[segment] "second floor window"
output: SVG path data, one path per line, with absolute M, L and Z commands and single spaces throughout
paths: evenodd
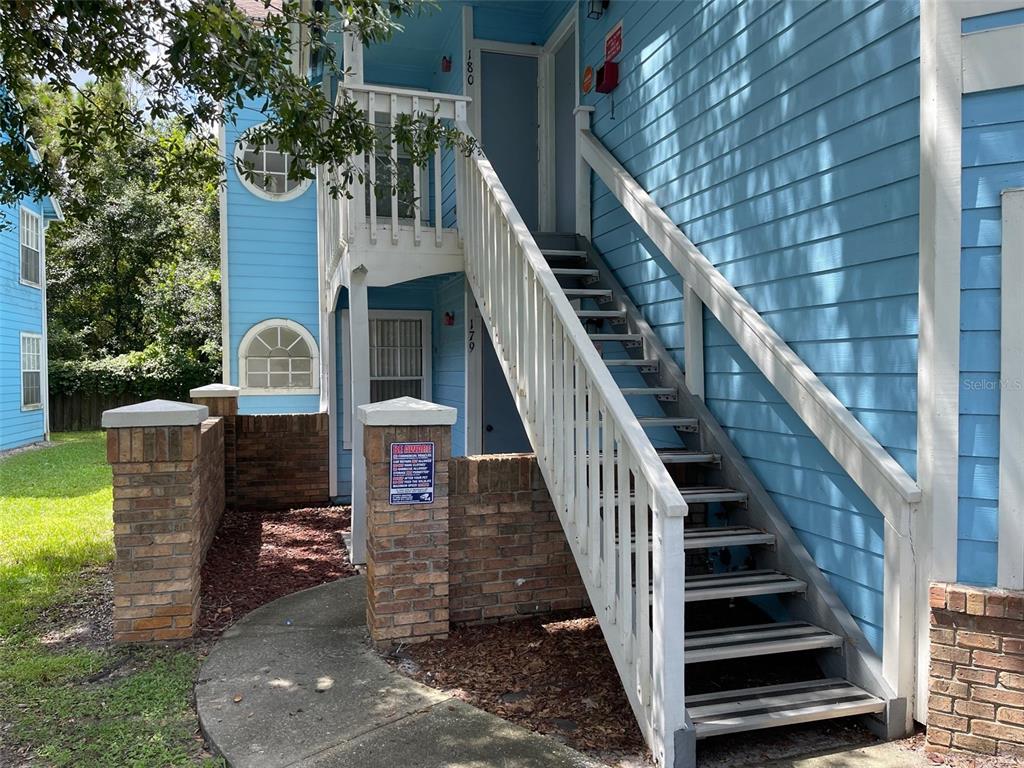
M 250 190 L 261 196 L 277 200 L 290 199 L 300 194 L 309 184 L 309 179 L 293 177 L 295 161 L 291 154 L 280 150 L 276 142 L 270 142 L 261 148 L 242 139 L 236 148 L 236 158 L 244 168 L 252 172 L 252 177 L 248 178 L 239 169 L 239 175 L 243 182 Z
M 42 268 L 41 264 L 42 236 L 41 216 L 22 207 L 20 218 L 20 278 L 23 283 L 37 287 L 41 286 Z

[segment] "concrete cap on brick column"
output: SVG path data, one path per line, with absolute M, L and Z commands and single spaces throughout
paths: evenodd
M 102 414 L 101 427 L 107 428 L 174 426 L 188 426 L 199 425 L 209 417 L 209 410 L 207 406 L 163 400 L 152 400 L 146 402 L 108 410 Z
M 358 418 L 361 423 L 368 426 L 422 426 L 453 425 L 457 418 L 457 412 L 454 408 L 420 400 L 412 397 L 406 396 L 357 407 Z
M 214 384 L 207 385 L 191 389 L 190 394 L 190 398 L 226 398 L 239 396 L 240 388 L 232 385 L 214 383 Z

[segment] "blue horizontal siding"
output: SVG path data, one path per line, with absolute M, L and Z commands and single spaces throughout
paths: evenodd
M 21 332 L 42 334 L 43 328 L 41 289 L 20 283 L 20 208 L 23 206 L 42 215 L 42 205 L 27 198 L 18 206 L 0 207 L 6 227 L 0 229 L 0 450 L 6 450 L 42 440 L 44 436 L 44 413 L 42 409 L 23 410 L 21 378 Z
M 264 320 L 282 318 L 302 324 L 319 344 L 319 316 L 317 279 L 316 192 L 312 184 L 296 199 L 281 201 L 265 200 L 249 190 L 229 162 L 226 191 L 229 317 L 228 322 L 228 349 L 232 384 L 239 385 L 239 345 L 247 330 Z M 318 412 L 320 396 L 283 394 L 261 395 L 242 395 L 239 402 L 240 412 L 251 414 L 299 412 Z M 225 135 L 227 155 L 232 158 L 235 144 L 244 131 L 264 119 L 255 109 L 246 109 L 240 114 L 237 125 L 227 124 Z
M 841 3 L 756 0 L 718 0 L 714 2 L 615 3 L 600 21 L 583 24 L 582 55 L 585 62 L 599 61 L 606 31 L 623 20 L 622 80 L 613 97 L 589 94 L 594 132 L 672 218 L 906 470 L 916 472 L 916 383 L 918 316 L 918 4 L 859 0 Z M 705 312 L 705 387 L 708 404 L 787 517 L 877 649 L 882 638 L 882 517 L 720 325 Z M 599 181 L 592 188 L 594 242 L 677 361 L 684 362 L 682 280 Z
M 960 389 L 958 500 L 958 580 L 989 587 L 997 582 L 999 429 L 1000 389 L 1004 384 L 1000 369 L 1001 257 L 1001 192 L 1006 188 L 1024 187 L 1024 86 L 965 95 L 962 102 L 962 171 Z M 965 32 L 991 28 L 1002 14 L 994 14 L 978 24 L 964 25 Z

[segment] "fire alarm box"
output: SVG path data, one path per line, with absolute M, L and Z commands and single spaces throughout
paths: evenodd
M 598 68 L 596 72 L 596 85 L 595 90 L 600 93 L 610 93 L 618 84 L 618 62 L 606 61 L 603 65 Z

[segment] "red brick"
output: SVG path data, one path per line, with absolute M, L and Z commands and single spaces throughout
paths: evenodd
M 996 753 L 996 740 L 969 734 L 955 733 L 952 738 L 952 742 L 953 746 L 965 750 L 982 754 L 993 755 Z

